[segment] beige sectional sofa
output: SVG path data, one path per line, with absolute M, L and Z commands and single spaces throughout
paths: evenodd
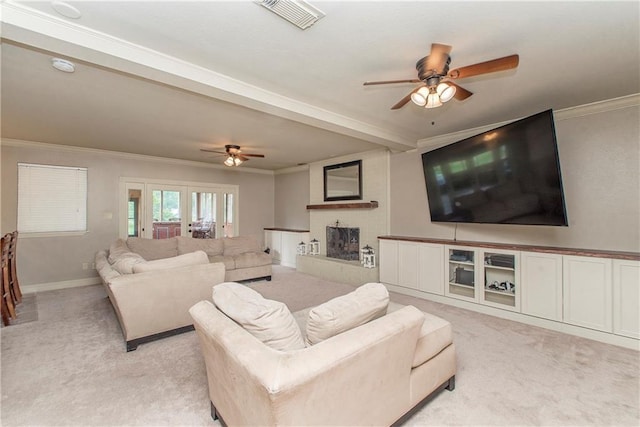
M 119 239 L 112 243 L 108 251 L 101 251 L 96 254 L 96 268 L 105 287 L 120 323 L 128 351 L 135 350 L 139 344 L 193 329 L 193 322 L 187 310 L 198 301 L 210 298 L 212 287 L 226 280 L 244 280 L 260 278 L 271 279 L 271 257 L 261 251 L 255 238 L 245 236 L 228 239 L 193 239 L 182 237 L 158 240 L 137 238 Z
M 456 361 L 451 327 L 448 322 L 410 306 L 402 306 L 384 301 L 383 284 L 367 284 L 353 292 L 316 307 L 291 314 L 283 304 L 265 299 L 242 285 L 225 283 L 214 286 L 213 301 L 201 301 L 190 309 L 202 349 L 207 374 L 212 417 L 221 419 L 222 425 L 276 425 L 289 426 L 312 425 L 390 425 L 404 420 L 439 390 L 455 388 Z

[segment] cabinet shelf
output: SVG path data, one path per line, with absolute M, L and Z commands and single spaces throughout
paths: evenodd
M 515 271 L 515 269 L 511 267 L 506 267 L 496 266 L 488 264 L 486 264 L 483 266 L 487 269 L 491 269 L 507 271 Z
M 507 291 L 503 291 L 485 288 L 485 292 L 490 293 L 503 295 L 510 296 L 515 298 L 515 293 L 513 292 Z
M 474 285 L 471 285 L 463 284 L 451 281 L 450 283 L 449 281 L 449 285 L 454 286 L 460 287 L 473 289 L 474 287 Z
M 461 261 L 449 260 L 450 264 L 465 265 L 470 266 L 474 266 L 474 263 L 471 261 Z

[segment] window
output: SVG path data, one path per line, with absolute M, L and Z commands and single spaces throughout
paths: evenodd
M 25 233 L 87 232 L 87 168 L 71 167 L 18 163 L 18 211 L 17 228 L 19 232 Z

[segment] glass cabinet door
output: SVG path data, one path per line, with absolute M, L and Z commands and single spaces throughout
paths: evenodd
M 445 294 L 457 298 L 475 300 L 476 296 L 475 284 L 476 280 L 475 251 L 471 250 L 448 247 L 447 252 L 447 258 L 448 282 L 445 289 Z
M 483 254 L 483 265 L 484 287 L 482 295 L 483 302 L 497 307 L 515 310 L 519 310 L 519 278 L 517 274 L 517 264 L 519 260 L 518 254 L 502 252 L 485 251 Z

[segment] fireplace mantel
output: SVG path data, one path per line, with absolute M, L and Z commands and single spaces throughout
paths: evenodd
M 333 203 L 321 204 L 307 205 L 306 208 L 307 210 L 320 209 L 373 209 L 378 207 L 378 201 L 371 201 L 369 202 L 364 202 L 342 203 Z

